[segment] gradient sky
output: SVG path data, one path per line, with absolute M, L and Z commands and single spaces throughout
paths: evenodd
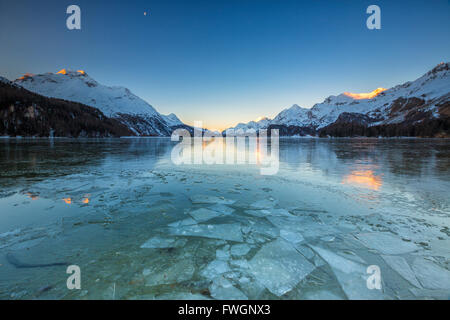
M 63 68 L 82 69 L 102 84 L 125 86 L 151 104 L 163 114 L 174 112 L 186 123 L 192 124 L 194 120 L 202 120 L 205 127 L 221 129 L 262 116 L 272 117 L 294 103 L 307 108 L 331 95 L 336 95 L 345 91 L 368 92 L 378 87 L 389 87 L 417 78 L 440 62 L 450 60 L 450 0 L 414 1 L 366 1 L 344 0 L 327 1 L 241 0 L 208 0 L 108 1 L 60 0 L 50 1 L 0 0 L 0 74 L 12 80 L 27 72 L 34 73 L 55 72 Z M 66 7 L 72 4 L 80 5 L 82 14 L 82 30 L 69 31 L 66 27 Z M 374 3 L 381 7 L 382 30 L 368 30 L 366 26 L 366 7 Z

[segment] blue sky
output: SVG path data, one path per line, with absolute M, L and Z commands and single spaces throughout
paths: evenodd
M 187 124 L 200 119 L 207 127 L 220 129 L 263 116 L 273 116 L 294 103 L 308 108 L 330 95 L 345 92 L 368 92 L 378 87 L 389 87 L 418 77 L 440 62 L 450 60 L 450 2 L 446 0 L 420 1 L 366 1 L 344 0 L 329 1 L 241 0 L 178 1 L 174 0 L 142 1 L 62 1 L 14 1 L 0 0 L 0 74 L 12 80 L 27 72 L 34 73 L 55 72 L 63 68 L 86 70 L 92 77 L 103 84 L 126 86 L 163 113 L 175 112 Z M 70 31 L 66 28 L 66 7 L 71 4 L 80 5 L 82 14 L 82 30 Z M 375 3 L 381 7 L 382 30 L 367 30 L 366 25 L 366 7 Z

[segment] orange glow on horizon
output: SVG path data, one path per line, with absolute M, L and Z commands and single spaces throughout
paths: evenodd
M 83 199 L 82 202 L 82 203 L 87 204 L 89 203 L 89 197 L 88 199 L 87 197 Z
M 62 74 L 66 75 L 67 74 L 67 70 L 65 69 L 63 69 L 58 72 L 56 73 L 58 74 Z
M 72 203 L 72 199 L 69 197 L 67 198 L 63 198 L 62 200 L 67 204 L 71 204 Z
M 344 92 L 344 95 L 358 100 L 363 99 L 371 99 L 375 97 L 387 89 L 383 88 L 379 87 L 381 88 L 378 88 L 369 93 L 356 93 Z
M 355 185 L 364 187 L 377 191 L 382 185 L 382 180 L 380 176 L 376 176 L 372 170 L 365 170 L 361 171 L 353 171 L 348 175 L 344 177 L 342 183 L 344 184 Z
M 77 72 L 83 75 L 84 75 L 87 73 L 83 70 L 77 70 Z

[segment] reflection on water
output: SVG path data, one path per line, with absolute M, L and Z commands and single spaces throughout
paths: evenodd
M 368 188 L 374 190 L 379 190 L 382 184 L 382 180 L 380 176 L 376 176 L 372 170 L 355 170 L 348 175 L 343 178 L 342 183 L 356 186 L 360 186 Z
M 450 189 L 450 142 L 446 140 L 328 139 L 281 139 L 279 146 L 279 169 L 277 175 L 265 176 L 260 174 L 262 156 L 258 149 L 248 148 L 242 153 L 235 149 L 234 157 L 246 157 L 246 164 L 173 164 L 171 154 L 175 143 L 166 138 L 137 139 L 72 140 L 68 139 L 0 139 L 0 299 L 110 299 L 114 297 L 120 299 L 198 299 L 202 298 L 257 299 L 393 299 L 447 298 L 450 287 L 450 202 L 447 194 Z M 82 271 L 82 290 L 67 291 L 65 269 L 60 267 L 17 268 L 10 262 L 12 257 L 24 264 L 47 264 L 64 261 L 79 265 Z M 367 290 L 365 282 L 367 265 L 379 265 L 383 275 L 383 291 Z M 220 153 L 221 140 L 203 144 L 201 155 Z M 198 150 L 186 150 L 192 157 Z M 249 157 L 260 161 L 248 162 Z

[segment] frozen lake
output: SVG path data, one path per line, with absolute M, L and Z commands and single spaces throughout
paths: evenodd
M 163 138 L 135 139 L 73 140 L 67 139 L 0 139 L 0 299 L 425 299 L 449 299 L 450 292 L 450 140 L 399 139 L 280 139 L 279 172 L 274 175 L 261 175 L 258 165 L 173 165 L 170 154 L 175 143 Z M 81 268 L 81 290 L 67 290 L 66 264 L 77 265 Z M 381 289 L 368 289 L 367 282 L 369 265 L 380 269 Z

